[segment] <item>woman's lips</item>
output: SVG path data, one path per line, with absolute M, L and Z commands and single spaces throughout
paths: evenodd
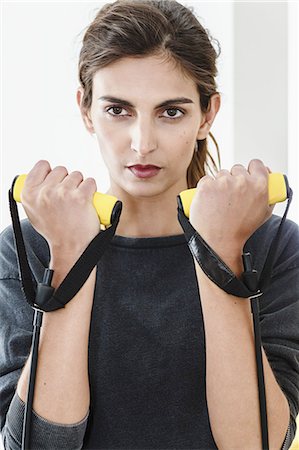
M 136 177 L 141 178 L 149 178 L 154 176 L 159 172 L 161 168 L 156 166 L 150 165 L 144 165 L 146 166 L 139 165 L 136 165 L 128 167 L 130 170 Z

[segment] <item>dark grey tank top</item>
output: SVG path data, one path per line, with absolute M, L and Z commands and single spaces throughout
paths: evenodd
M 130 238 L 115 236 L 112 244 L 99 263 L 91 326 L 89 348 L 89 362 L 91 397 L 91 409 L 84 441 L 84 449 L 172 449 L 216 449 L 210 426 L 206 399 L 205 344 L 203 319 L 193 258 L 188 248 L 184 235 L 147 238 Z

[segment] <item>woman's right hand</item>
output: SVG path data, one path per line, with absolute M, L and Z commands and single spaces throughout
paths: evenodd
M 93 195 L 96 191 L 96 181 L 92 178 L 88 178 L 84 180 L 81 173 L 76 171 L 69 174 L 66 168 L 61 166 L 57 166 L 52 170 L 48 161 L 40 160 L 27 175 L 21 195 L 21 201 L 29 220 L 34 228 L 47 240 L 51 252 L 63 251 L 69 254 L 80 255 L 85 249 L 90 242 L 100 232 L 100 223 L 99 218 L 93 204 Z

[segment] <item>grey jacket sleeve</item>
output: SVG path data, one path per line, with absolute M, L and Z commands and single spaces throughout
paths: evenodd
M 290 412 L 290 425 L 284 443 L 283 450 L 289 448 L 295 436 L 296 430 L 296 418 L 299 408 L 299 278 L 299 229 L 297 224 L 289 220 L 285 224 L 276 255 L 275 261 L 269 286 L 260 298 L 260 320 L 262 340 L 262 344 L 275 377 L 289 404 Z M 256 259 L 256 269 L 261 270 L 270 244 L 281 219 L 276 216 L 256 232 L 255 238 L 248 242 L 248 248 L 252 253 L 253 257 L 259 255 Z
M 27 303 L 21 289 L 12 231 L 10 227 L 1 233 L 0 238 L 0 377 L 0 427 L 6 450 L 15 450 L 21 448 L 22 423 L 24 412 L 24 404 L 15 392 L 19 377 L 30 352 L 32 333 L 33 310 Z M 34 413 L 32 417 L 32 449 L 51 449 L 55 448 L 64 449 L 78 449 L 82 447 L 88 416 L 82 422 L 71 425 L 63 425 L 50 422 Z M 44 268 L 48 266 L 49 254 L 47 243 L 39 234 L 35 232 L 28 221 L 22 221 L 22 226 L 29 262 L 36 281 L 41 281 Z
M 82 443 L 87 423 L 87 415 L 82 421 L 75 424 L 67 425 L 63 425 L 45 420 L 33 411 L 31 434 L 31 449 L 67 449 L 80 450 L 82 447 Z M 24 402 L 18 397 L 17 393 L 15 393 L 7 414 L 6 422 L 3 430 L 4 446 L 5 450 L 17 450 L 21 449 L 23 419 L 25 406 Z

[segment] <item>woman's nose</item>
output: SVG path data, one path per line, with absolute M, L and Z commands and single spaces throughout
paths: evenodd
M 155 130 L 154 125 L 150 119 L 151 118 L 142 118 L 138 117 L 132 126 L 131 143 L 131 149 L 141 155 L 145 155 L 153 151 L 157 148 L 157 143 Z

